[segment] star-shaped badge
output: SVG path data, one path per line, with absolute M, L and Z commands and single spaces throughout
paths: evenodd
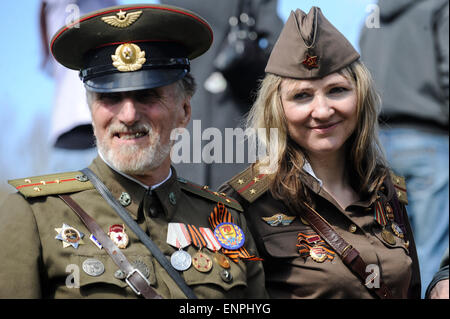
M 55 239 L 61 240 L 63 244 L 63 248 L 70 246 L 74 247 L 76 250 L 80 244 L 84 244 L 83 240 L 84 234 L 76 229 L 68 225 L 63 223 L 62 227 L 60 228 L 55 228 L 55 231 L 58 233 Z
M 305 65 L 308 69 L 317 68 L 319 67 L 317 63 L 318 63 L 318 57 L 316 56 L 312 56 L 308 54 L 306 54 L 306 58 L 302 61 L 302 64 Z

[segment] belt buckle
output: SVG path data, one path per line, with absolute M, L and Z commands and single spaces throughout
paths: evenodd
M 126 278 L 125 277 L 125 281 L 128 285 L 137 295 L 141 295 L 141 292 L 131 283 L 129 279 L 133 274 L 137 272 L 144 280 L 147 284 L 148 285 L 150 286 L 150 283 L 148 279 L 143 275 L 141 271 L 135 268 L 130 272 L 129 272 Z

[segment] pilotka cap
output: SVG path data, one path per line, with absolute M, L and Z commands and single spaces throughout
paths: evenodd
M 208 50 L 213 40 L 213 33 L 211 28 L 205 20 L 193 12 L 181 8 L 165 5 L 142 4 L 138 5 L 126 5 L 111 7 L 86 14 L 71 24 L 63 27 L 55 34 L 51 41 L 50 50 L 57 61 L 68 68 L 80 71 L 80 77 L 88 90 L 99 92 L 119 92 L 153 88 L 170 84 L 184 77 L 190 71 L 190 60 L 199 56 Z
M 360 57 L 359 53 L 355 50 L 351 44 L 325 17 L 319 7 L 312 7 L 308 14 L 299 9 L 292 11 L 270 55 L 265 71 L 280 76 L 301 79 L 308 79 L 321 78 L 339 70 L 349 65 Z

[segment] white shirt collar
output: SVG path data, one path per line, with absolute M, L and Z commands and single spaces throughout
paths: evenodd
M 323 183 L 315 174 L 312 168 L 312 167 L 306 158 L 305 157 L 305 161 L 303 166 L 303 170 L 309 174 L 313 177 L 319 182 L 321 188 L 323 184 Z
M 172 171 L 171 167 L 168 176 L 161 182 L 151 186 L 146 185 L 140 181 L 118 170 L 104 158 L 100 151 L 98 151 L 98 153 L 101 159 L 113 170 L 124 177 L 140 185 L 146 189 L 154 190 L 155 189 L 164 183 L 168 180 L 169 180 L 172 175 Z

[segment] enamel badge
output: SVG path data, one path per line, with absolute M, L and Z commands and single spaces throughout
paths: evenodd
M 124 225 L 117 224 L 110 226 L 108 234 L 111 240 L 115 243 L 118 248 L 123 249 L 128 245 L 129 241 L 128 235 L 125 233 L 125 229 Z
M 227 249 L 234 250 L 238 249 L 242 247 L 245 241 L 245 237 L 243 232 L 241 228 L 233 223 L 229 223 L 225 222 L 226 223 L 221 223 L 216 227 L 214 231 L 214 235 L 222 247 Z
M 288 216 L 284 214 L 280 213 L 278 213 L 270 217 L 261 217 L 265 222 L 271 226 L 285 226 L 290 225 L 295 218 L 295 216 Z
M 63 244 L 63 248 L 70 246 L 74 247 L 76 250 L 80 244 L 84 244 L 83 240 L 84 234 L 76 229 L 66 224 L 63 224 L 61 228 L 55 228 L 55 231 L 58 233 L 55 239 L 61 240 Z

